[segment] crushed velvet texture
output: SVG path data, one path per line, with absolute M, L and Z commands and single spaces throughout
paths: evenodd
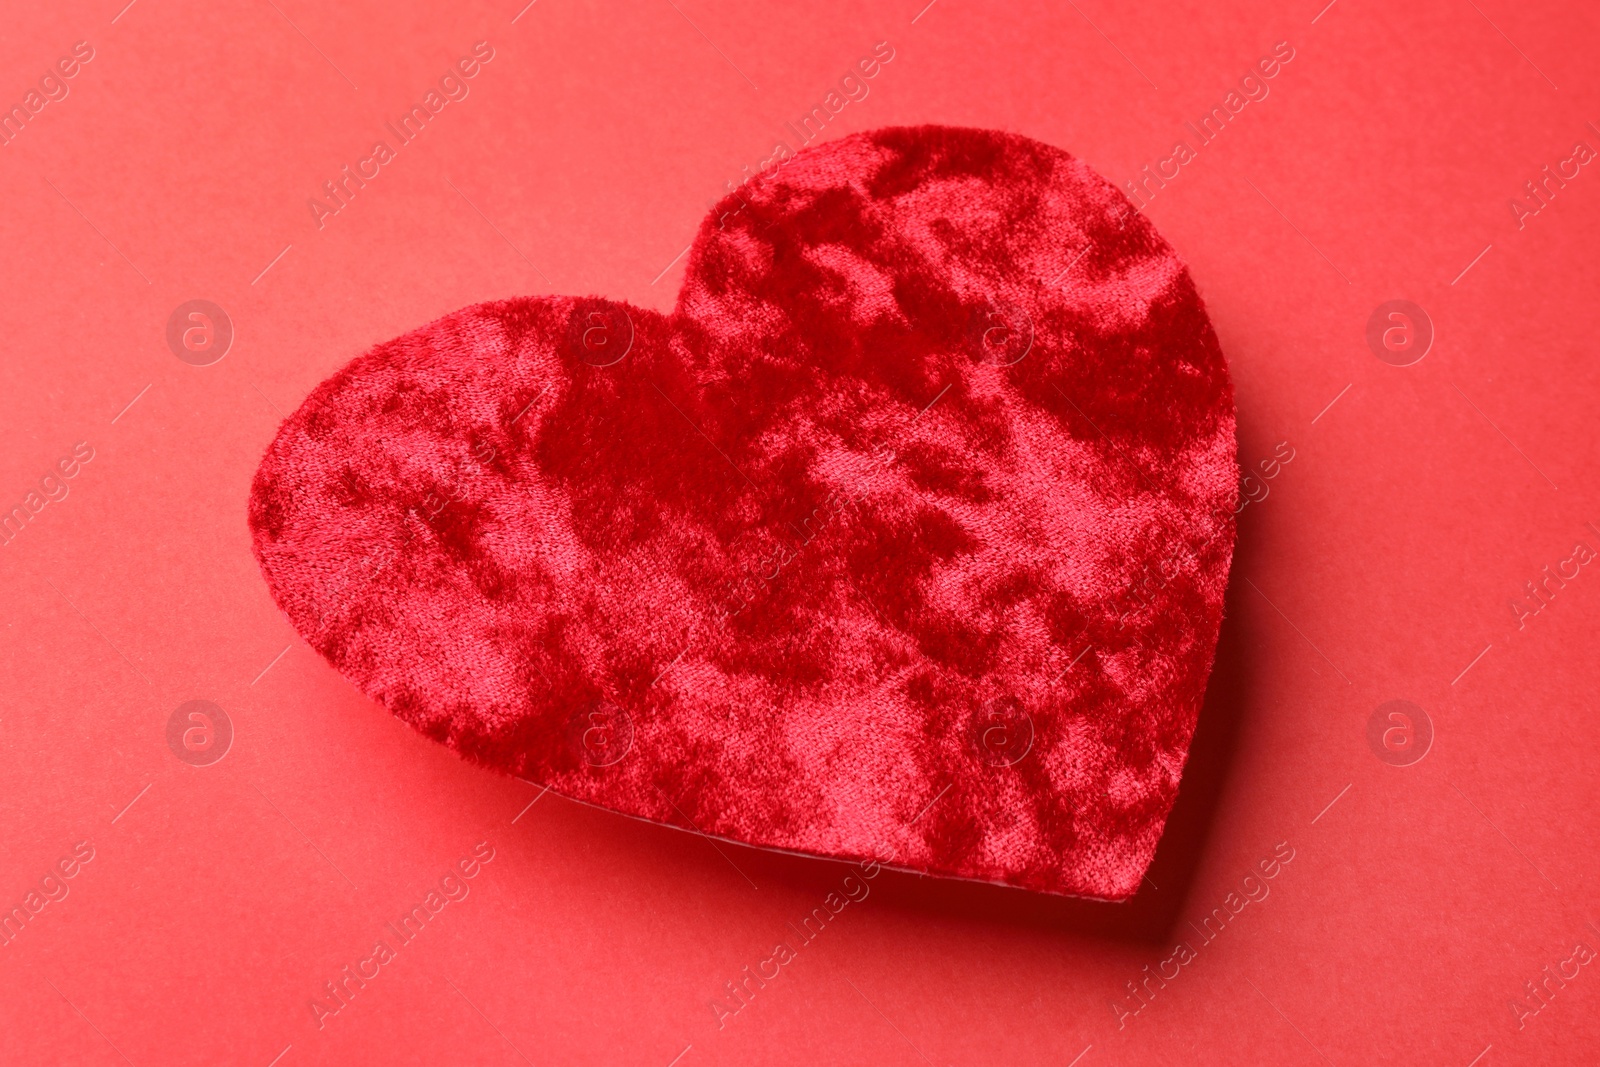
M 256 553 L 273 595 L 300 633 L 344 675 L 403 720 L 473 760 L 609 809 L 742 842 L 1061 893 L 1120 900 L 1136 891 L 1175 798 L 1215 648 L 1232 548 L 1236 476 L 1232 384 L 1202 303 L 1180 258 L 1111 185 L 1062 150 L 991 131 L 922 127 L 859 134 L 800 153 L 720 203 L 699 230 L 677 306 L 670 316 L 602 299 L 520 298 L 469 307 L 370 351 L 321 384 L 281 429 L 258 471 L 249 513 Z

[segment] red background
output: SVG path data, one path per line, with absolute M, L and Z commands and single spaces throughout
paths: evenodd
M 81 39 L 96 55 L 0 153 L 0 505 L 18 503 L 79 440 L 96 455 L 0 553 L 0 905 L 16 905 L 79 840 L 96 854 L 0 953 L 0 1058 L 9 1063 L 674 1063 L 1408 1063 L 1448 1065 L 1581 1062 L 1600 1039 L 1600 970 L 1586 965 L 1520 1026 L 1509 1002 L 1596 932 L 1595 638 L 1600 569 L 1585 567 L 1520 627 L 1508 602 L 1581 541 L 1600 550 L 1594 435 L 1600 173 L 1588 166 L 1520 229 L 1508 201 L 1581 140 L 1600 149 L 1596 15 L 1576 4 L 1319 2 L 1060 6 L 998 12 L 966 0 L 773 9 L 716 0 L 413 4 L 70 2 L 6 10 L 0 103 L 15 103 Z M 1010 129 L 1068 149 L 1120 184 L 1161 157 L 1281 39 L 1296 58 L 1146 209 L 1190 264 L 1236 376 L 1242 462 L 1254 464 L 1287 440 L 1296 456 L 1245 511 L 1216 670 L 1180 801 L 1144 893 L 1120 907 L 887 873 L 721 1029 L 709 1003 L 841 882 L 844 866 L 720 844 L 593 810 L 469 767 L 363 699 L 300 641 L 273 605 L 250 554 L 244 513 L 251 475 L 281 416 L 354 354 L 465 304 L 518 294 L 591 292 L 667 310 L 704 209 L 882 39 L 897 53 L 834 131 L 928 122 Z M 479 39 L 497 51 L 470 88 L 320 231 L 306 202 Z M 480 840 L 496 859 L 345 1008 L 318 1029 L 309 1002 Z M 1293 862 L 1135 1017 L 1111 1007 L 1282 841 Z M 1379 361 L 1364 339 L 1368 315 L 1393 297 L 1420 303 L 1437 332 L 1426 358 L 1403 369 Z M 221 362 L 191 367 L 166 347 L 167 316 L 194 297 L 222 305 L 237 335 Z M 191 698 L 216 701 L 237 733 L 220 763 L 190 767 L 166 746 L 167 718 Z M 1367 744 L 1367 719 L 1391 698 L 1420 704 L 1436 733 L 1420 763 L 1389 766 Z

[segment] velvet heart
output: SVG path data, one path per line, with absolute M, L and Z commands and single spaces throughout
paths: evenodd
M 533 297 L 475 305 L 373 349 L 320 385 L 279 431 L 256 476 L 250 511 L 256 553 L 273 596 L 305 639 L 356 685 L 408 723 L 473 760 L 615 811 L 754 845 L 1098 898 L 1125 899 L 1137 888 L 1176 795 L 1215 649 L 1233 543 L 1237 477 L 1231 380 L 1187 268 L 1141 214 L 1090 168 L 1054 147 L 1000 132 L 922 127 L 859 134 L 791 155 L 720 202 L 701 226 L 671 315 L 597 298 Z

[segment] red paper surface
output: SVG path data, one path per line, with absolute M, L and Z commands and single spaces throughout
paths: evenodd
M 1006 9 L 950 0 L 779 11 L 734 4 L 213 5 L 142 0 L 9 10 L 0 56 L 0 105 L 23 107 L 0 146 L 2 507 L 23 506 L 0 551 L 5 707 L 0 712 L 0 907 L 21 907 L 0 951 L 0 1061 L 96 1063 L 1078 1063 L 1586 1063 L 1600 1034 L 1595 840 L 1595 627 L 1600 611 L 1594 344 L 1600 175 L 1574 148 L 1599 149 L 1595 18 L 1577 5 L 1317 3 Z M 667 310 L 706 206 L 760 163 L 880 40 L 895 54 L 822 135 L 921 121 L 1009 129 L 1066 148 L 1118 183 L 1177 168 L 1144 209 L 1190 265 L 1235 376 L 1241 459 L 1252 469 L 1215 673 L 1181 794 L 1144 893 L 1119 906 L 885 873 L 833 914 L 848 866 L 742 848 L 590 809 L 466 765 L 362 697 L 297 638 L 273 605 L 250 554 L 245 509 L 250 478 L 282 415 L 355 354 L 465 304 L 520 294 L 593 293 Z M 333 215 L 307 205 L 371 149 L 480 40 L 494 56 Z M 234 336 L 220 361 L 184 309 L 194 299 L 222 308 Z M 1392 299 L 1422 307 L 1434 334 L 1422 359 L 1402 343 L 1420 320 L 1368 319 Z M 1282 41 L 1294 55 L 1250 93 L 1238 86 Z M 1227 122 L 1207 144 L 1190 128 L 1217 106 Z

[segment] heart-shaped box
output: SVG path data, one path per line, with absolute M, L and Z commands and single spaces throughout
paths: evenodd
M 699 229 L 677 306 L 669 316 L 599 298 L 532 297 L 471 306 L 370 351 L 321 384 L 281 429 L 258 470 L 249 512 L 256 553 L 273 595 L 303 637 L 373 699 L 466 757 L 591 804 L 753 845 L 1106 899 L 1130 897 L 1148 866 L 1179 784 L 1215 650 L 1232 550 L 1237 477 L 1231 380 L 1187 268 L 1112 185 L 1060 149 L 999 132 L 921 126 L 859 134 L 795 154 L 721 201 Z

